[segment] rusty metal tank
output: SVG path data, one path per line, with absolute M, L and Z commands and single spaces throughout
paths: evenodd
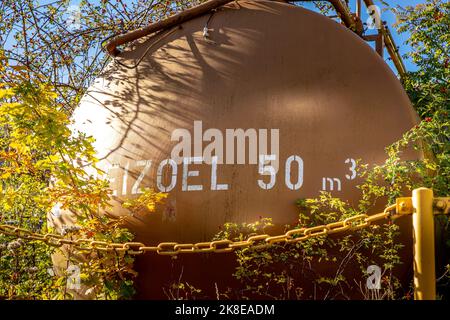
M 298 198 L 316 197 L 322 189 L 350 201 L 357 201 L 359 193 L 354 188 L 360 180 L 354 174 L 353 160 L 360 159 L 369 164 L 379 163 L 385 160 L 384 148 L 395 141 L 417 122 L 416 115 L 399 81 L 384 61 L 361 38 L 333 20 L 308 10 L 283 3 L 266 1 L 239 1 L 225 6 L 212 13 L 191 20 L 169 31 L 140 40 L 111 63 L 88 91 L 74 115 L 75 127 L 96 139 L 95 146 L 101 159 L 100 167 L 108 171 L 114 193 L 112 212 L 117 215 L 127 215 L 130 229 L 136 234 L 136 241 L 152 244 L 168 241 L 193 243 L 210 240 L 224 222 L 254 222 L 261 217 L 270 217 L 276 225 L 295 222 L 298 214 L 294 203 Z M 226 129 L 248 129 L 263 130 L 278 130 L 279 137 L 278 170 L 274 176 L 262 175 L 265 169 L 257 163 L 227 164 L 189 163 L 170 164 L 171 152 L 179 142 L 170 139 L 176 129 L 185 129 L 194 136 L 204 134 L 209 129 L 218 129 L 226 137 Z M 221 291 L 232 282 L 233 263 L 229 254 L 182 255 L 176 261 L 168 257 L 149 254 L 137 258 L 136 268 L 139 273 L 137 284 L 138 298 L 165 298 L 162 288 L 181 277 L 195 286 L 214 292 L 216 283 Z M 133 215 L 119 204 L 125 200 L 137 196 L 143 186 L 169 192 L 168 200 L 153 213 Z M 209 143 L 205 138 L 200 147 L 203 151 Z

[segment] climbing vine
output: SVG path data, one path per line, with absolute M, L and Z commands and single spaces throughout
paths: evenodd
M 69 130 L 70 120 L 68 112 L 58 100 L 55 91 L 49 84 L 31 79 L 23 68 L 12 66 L 6 77 L 2 77 L 0 92 L 0 177 L 0 220 L 2 224 L 8 224 L 41 233 L 53 233 L 57 231 L 47 218 L 47 213 L 63 210 L 72 212 L 76 218 L 73 225 L 61 229 L 64 235 L 103 241 L 128 241 L 133 237 L 122 225 L 122 221 L 99 214 L 100 210 L 108 206 L 110 191 L 106 180 L 99 178 L 102 173 L 96 166 L 95 152 L 92 146 L 92 139 L 82 133 Z M 90 296 L 107 299 L 114 299 L 131 296 L 133 292 L 132 280 L 132 258 L 122 255 L 112 255 L 101 252 L 85 253 L 81 266 L 77 256 L 81 254 L 70 248 L 56 249 L 35 241 L 25 244 L 22 239 L 0 234 L 0 296 L 5 298 L 66 299 L 74 296 L 70 288 L 82 290 L 81 285 L 68 282 L 76 270 Z M 67 270 L 55 270 L 51 258 L 55 253 L 61 254 L 67 258 Z M 5 71 L 7 62 L 1 55 L 3 65 L 1 71 Z

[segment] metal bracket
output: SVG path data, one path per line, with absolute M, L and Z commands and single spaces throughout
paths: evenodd
M 400 215 L 403 215 L 412 214 L 414 210 L 411 197 L 402 197 L 396 199 L 396 213 Z
M 396 213 L 400 215 L 404 215 L 413 214 L 414 210 L 411 197 L 402 197 L 396 199 Z M 450 197 L 437 197 L 433 199 L 433 208 L 434 214 L 450 214 Z
M 437 197 L 433 199 L 434 214 L 450 214 L 450 197 Z

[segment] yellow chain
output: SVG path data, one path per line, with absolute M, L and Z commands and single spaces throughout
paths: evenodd
M 149 252 L 155 252 L 160 255 L 176 255 L 182 253 L 207 253 L 212 252 L 216 253 L 231 252 L 237 249 L 241 249 L 250 247 L 255 248 L 263 248 L 276 243 L 295 243 L 316 237 L 339 233 L 351 230 L 357 230 L 367 227 L 373 222 L 388 218 L 394 218 L 402 215 L 392 215 L 397 205 L 393 205 L 386 208 L 384 212 L 372 215 L 362 214 L 350 217 L 340 221 L 308 228 L 298 228 L 287 231 L 284 235 L 271 236 L 266 234 L 252 236 L 247 239 L 242 241 L 220 240 L 192 244 L 188 243 L 166 242 L 159 243 L 157 246 L 147 246 L 140 242 L 113 243 L 80 238 L 75 240 L 66 238 L 60 235 L 48 233 L 46 234 L 39 234 L 26 229 L 2 224 L 0 226 L 0 233 L 13 236 L 27 240 L 35 240 L 44 242 L 51 246 L 60 247 L 63 245 L 69 245 L 81 251 L 91 251 L 95 250 L 125 252 L 132 255 L 137 255 Z

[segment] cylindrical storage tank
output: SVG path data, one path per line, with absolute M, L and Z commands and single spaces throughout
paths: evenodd
M 296 199 L 318 196 L 321 190 L 331 191 L 333 195 L 355 202 L 359 195 L 355 187 L 359 181 L 353 170 L 353 160 L 360 159 L 370 164 L 383 162 L 386 156 L 383 148 L 395 141 L 416 123 L 416 115 L 399 81 L 380 56 L 358 36 L 333 20 L 308 10 L 283 3 L 267 1 L 239 1 L 225 6 L 213 13 L 196 18 L 161 34 L 140 40 L 116 58 L 120 63 L 111 63 L 88 91 L 74 115 L 76 128 L 94 137 L 102 168 L 109 173 L 114 196 L 112 212 L 117 215 L 128 215 L 129 226 L 138 241 L 153 245 L 162 242 L 192 243 L 210 240 L 224 222 L 253 222 L 262 216 L 272 218 L 275 224 L 282 225 L 296 221 L 298 214 L 295 204 Z M 216 283 L 221 291 L 229 284 L 233 266 L 231 254 L 204 254 L 179 256 L 175 262 L 170 257 L 148 254 L 137 258 L 136 268 L 139 273 L 137 284 L 139 298 L 165 298 L 162 288 L 179 278 L 213 293 Z M 139 190 L 146 187 L 169 192 L 168 200 L 154 213 L 133 215 L 119 204 L 125 200 L 138 196 Z M 174 148 L 184 141 L 192 147 L 190 157 L 203 156 L 213 140 L 220 144 L 220 135 L 223 139 L 223 162 L 197 164 L 194 160 L 175 163 L 170 162 Z M 247 140 L 245 164 L 236 163 L 240 151 L 236 145 L 229 147 L 234 135 L 240 134 Z M 278 169 L 273 175 L 268 162 L 259 165 L 259 154 L 277 154 Z M 204 37 L 205 26 L 209 35 Z

